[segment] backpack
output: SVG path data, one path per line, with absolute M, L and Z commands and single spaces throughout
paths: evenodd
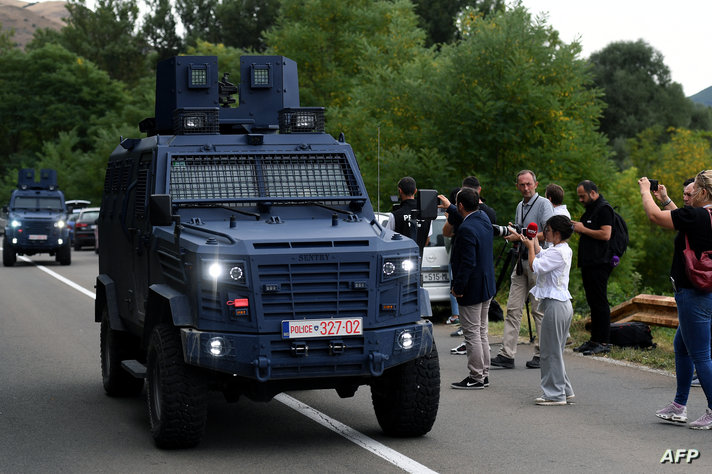
M 612 209 L 614 218 L 613 219 L 612 233 L 609 242 L 609 248 L 612 253 L 612 256 L 622 257 L 626 250 L 629 242 L 629 237 L 627 225 L 625 221 L 619 213 L 617 213 L 613 207 L 609 205 Z
M 640 322 L 624 322 L 620 323 L 610 323 L 610 343 L 620 347 L 648 348 L 652 348 L 656 347 L 652 335 L 650 328 L 647 324 Z

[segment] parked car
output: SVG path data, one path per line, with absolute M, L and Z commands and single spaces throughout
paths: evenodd
M 80 212 L 74 224 L 73 239 L 73 246 L 75 251 L 79 251 L 84 246 L 95 246 L 95 236 L 94 231 L 99 214 L 100 208 L 83 208 Z
M 450 289 L 450 280 L 448 271 L 449 255 L 449 237 L 444 237 L 442 233 L 446 218 L 444 214 L 440 214 L 432 223 L 432 233 L 428 244 L 423 250 L 423 255 L 421 263 L 421 284 L 428 292 L 429 298 L 431 303 L 440 303 L 449 301 Z M 388 213 L 377 212 L 376 216 L 380 224 L 386 226 L 388 219 Z
M 69 213 L 78 212 L 82 209 L 89 207 L 91 201 L 85 200 L 66 200 L 65 204 Z

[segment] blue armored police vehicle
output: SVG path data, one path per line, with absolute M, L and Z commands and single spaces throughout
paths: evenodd
M 66 222 L 67 216 L 64 195 L 58 188 L 56 170 L 42 169 L 40 173 L 40 181 L 35 181 L 35 169 L 23 169 L 19 172 L 17 189 L 12 192 L 9 205 L 2 210 L 7 214 L 3 243 L 3 265 L 7 267 L 15 266 L 17 255 L 31 255 L 45 253 L 55 257 L 56 261 L 63 265 L 71 265 L 71 246 Z
M 300 107 L 296 62 L 281 56 L 242 56 L 238 89 L 225 74 L 219 81 L 216 57 L 183 56 L 166 60 L 158 64 L 155 116 L 140 123 L 145 139 L 122 139 L 108 161 L 98 226 L 99 252 L 95 320 L 101 324 L 101 364 L 104 389 L 111 396 L 139 395 L 146 379 L 146 397 L 151 431 L 158 447 L 177 448 L 197 445 L 205 428 L 208 390 L 221 391 L 229 402 L 242 396 L 264 402 L 287 390 L 335 389 L 341 397 L 352 397 L 360 385 L 370 386 L 376 417 L 384 433 L 395 436 L 420 436 L 431 430 L 439 404 L 439 364 L 430 322 L 420 317 L 430 313 L 427 295 L 420 287 L 419 250 L 414 241 L 381 227 L 376 220 L 351 146 L 324 133 L 324 108 Z M 239 107 L 232 96 L 239 92 Z

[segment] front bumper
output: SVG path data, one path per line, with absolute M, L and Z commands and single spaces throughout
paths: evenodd
M 181 333 L 186 363 L 203 368 L 254 379 L 259 381 L 351 376 L 379 376 L 387 369 L 430 353 L 433 347 L 432 324 L 424 319 L 412 324 L 365 331 L 364 335 L 336 338 L 302 339 L 282 339 L 279 334 L 243 334 L 200 331 L 183 327 Z M 209 340 L 220 337 L 226 349 L 224 355 L 211 356 Z M 410 349 L 403 349 L 397 341 L 403 331 L 411 331 L 414 343 Z

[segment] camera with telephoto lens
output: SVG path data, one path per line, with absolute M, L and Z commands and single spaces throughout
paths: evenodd
M 511 234 L 509 227 L 513 228 L 517 233 L 522 234 L 522 227 L 517 224 L 513 224 L 510 226 L 504 226 L 493 224 L 492 223 L 493 233 L 494 236 L 499 236 L 504 237 Z
M 650 191 L 657 191 L 659 186 L 659 181 L 655 179 L 649 179 L 650 187 Z

